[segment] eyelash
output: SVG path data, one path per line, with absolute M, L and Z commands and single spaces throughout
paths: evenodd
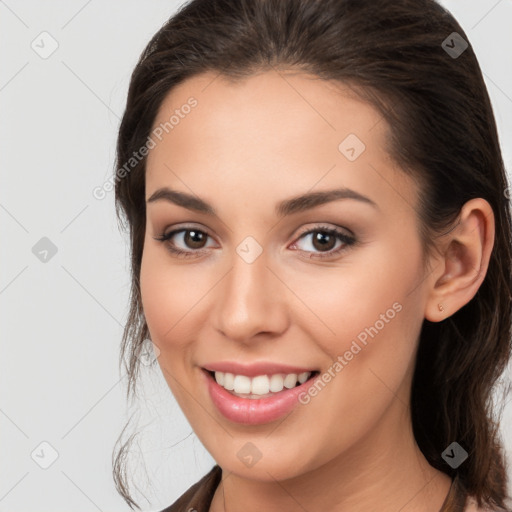
M 334 236 L 344 244 L 337 249 L 326 252 L 313 253 L 310 257 L 319 259 L 326 258 L 331 258 L 347 250 L 352 246 L 354 246 L 357 242 L 356 238 L 345 234 L 337 229 L 325 226 L 318 226 L 301 234 L 297 239 L 297 241 L 313 233 L 323 233 Z M 158 241 L 165 243 L 169 241 L 175 235 L 182 232 L 195 231 L 203 234 L 209 237 L 210 235 L 204 231 L 191 227 L 186 227 L 171 231 L 167 234 L 163 233 L 159 236 L 153 238 Z M 187 251 L 177 248 L 169 243 L 167 247 L 170 252 L 177 257 L 184 258 L 195 257 L 206 251 L 205 249 L 191 250 Z M 300 251 L 303 252 L 310 253 L 310 251 Z

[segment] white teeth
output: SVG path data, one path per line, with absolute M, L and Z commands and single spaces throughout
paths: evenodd
M 276 374 L 271 376 L 270 381 L 270 391 L 273 392 L 281 392 L 284 386 L 284 380 L 281 374 Z
M 297 374 L 287 374 L 284 380 L 284 386 L 289 389 L 294 388 L 297 382 Z
M 222 385 L 226 390 L 234 390 L 234 375 L 231 373 L 225 373 L 224 376 L 223 381 L 224 381 Z M 219 372 L 217 373 L 221 373 L 223 372 Z
M 305 372 L 298 374 L 283 374 L 261 375 L 251 378 L 244 375 L 235 375 L 231 373 L 227 373 L 216 371 L 215 376 L 216 382 L 227 390 L 232 391 L 236 394 L 251 394 L 261 396 L 279 392 L 285 388 L 290 389 L 296 386 L 297 382 L 300 384 L 304 383 L 311 376 L 312 372 Z
M 251 384 L 251 391 L 253 394 L 262 395 L 268 394 L 270 389 L 270 384 L 269 379 L 267 375 L 262 375 L 253 378 Z
M 234 391 L 237 393 L 251 393 L 251 380 L 249 377 L 242 375 L 235 375 L 234 380 Z
M 304 383 L 309 378 L 310 374 L 310 372 L 304 372 L 298 375 L 298 380 L 300 384 Z

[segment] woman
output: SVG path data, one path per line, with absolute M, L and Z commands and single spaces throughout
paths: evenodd
M 448 12 L 432 0 L 241 0 L 193 0 L 181 8 L 149 42 L 133 73 L 117 145 L 116 207 L 131 232 L 132 305 L 121 348 L 133 392 L 145 339 L 152 341 L 163 375 L 190 424 L 217 464 L 166 511 L 326 510 L 428 512 L 464 510 L 508 510 L 505 459 L 490 395 L 511 354 L 511 222 L 506 179 L 492 108 L 475 54 L 464 31 Z M 126 445 L 118 451 L 114 469 L 118 490 L 133 508 L 122 464 Z

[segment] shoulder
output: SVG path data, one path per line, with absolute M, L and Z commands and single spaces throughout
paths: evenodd
M 173 504 L 161 511 L 162 512 L 208 512 L 215 491 L 221 479 L 222 469 L 216 464 L 212 469 L 197 482 L 187 489 Z

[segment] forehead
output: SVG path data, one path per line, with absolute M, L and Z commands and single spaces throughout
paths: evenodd
M 147 197 L 155 188 L 168 185 L 183 189 L 183 182 L 207 195 L 212 187 L 242 191 L 260 190 L 263 182 L 269 190 L 282 190 L 285 182 L 287 195 L 304 192 L 317 185 L 321 188 L 343 185 L 364 190 L 378 196 L 412 194 L 405 175 L 397 170 L 386 151 L 388 125 L 376 109 L 358 97 L 351 86 L 300 73 L 271 70 L 234 82 L 217 73 L 209 72 L 188 79 L 171 90 L 160 107 L 153 125 L 153 131 L 160 129 L 160 139 L 154 138 L 156 144 L 148 156 L 146 176 Z
M 208 72 L 193 77 L 174 87 L 167 95 L 161 105 L 153 124 L 153 128 L 164 125 L 176 111 L 189 110 L 187 105 L 193 97 L 198 104 L 187 114 L 180 116 L 181 130 L 175 125 L 172 130 L 176 143 L 181 132 L 185 136 L 183 125 L 191 123 L 181 123 L 188 117 L 193 117 L 201 125 L 199 135 L 225 128 L 232 135 L 242 137 L 257 131 L 263 140 L 267 134 L 269 139 L 281 127 L 289 128 L 280 134 L 280 139 L 306 135 L 310 136 L 314 133 L 337 132 L 337 136 L 353 132 L 382 145 L 387 132 L 386 125 L 378 111 L 358 97 L 353 86 L 339 82 L 323 80 L 315 76 L 297 72 L 270 70 L 235 81 L 226 76 Z M 195 131 L 200 127 L 194 126 Z

